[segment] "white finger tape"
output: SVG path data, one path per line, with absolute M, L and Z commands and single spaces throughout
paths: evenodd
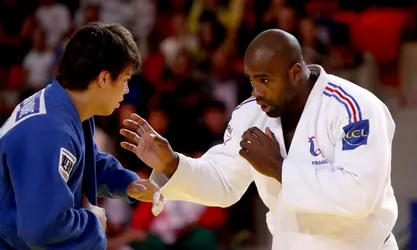
M 162 211 L 164 206 L 164 204 L 160 202 L 156 203 L 155 202 L 152 208 L 152 212 L 154 216 L 158 216 Z
M 155 192 L 153 196 L 153 204 L 157 204 L 160 200 L 161 195 L 160 194 L 159 192 Z

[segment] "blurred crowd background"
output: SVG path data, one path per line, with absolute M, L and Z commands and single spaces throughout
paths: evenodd
M 290 0 L 40 0 L 0 0 L 0 125 L 6 120 L 17 103 L 48 84 L 53 78 L 59 58 L 71 34 L 85 23 L 97 21 L 122 24 L 133 33 L 140 49 L 143 60 L 142 71 L 132 78 L 129 92 L 122 106 L 111 117 L 96 117 L 96 139 L 102 151 L 113 153 L 124 166 L 137 172 L 146 179 L 151 171 L 132 154 L 119 148 L 121 121 L 131 113 L 136 112 L 147 119 L 156 130 L 168 139 L 175 150 L 194 157 L 200 156 L 214 144 L 222 143 L 224 130 L 234 108 L 249 96 L 252 88 L 243 73 L 243 57 L 247 46 L 256 35 L 267 28 L 279 28 L 292 33 L 299 39 L 307 63 L 322 65 L 328 73 L 339 75 L 375 93 L 389 106 L 397 123 L 397 136 L 393 154 L 393 183 L 400 206 L 400 216 L 395 233 L 402 249 L 417 249 L 409 222 L 413 220 L 410 203 L 416 196 L 417 186 L 407 179 L 417 175 L 415 153 L 409 145 L 415 142 L 417 77 L 417 46 L 414 42 L 417 38 L 417 4 L 412 0 Z M 229 208 L 212 208 L 186 202 L 168 201 L 163 214 L 155 218 L 150 211 L 150 204 L 138 203 L 129 205 L 119 200 L 103 199 L 100 204 L 107 210 L 109 249 L 190 249 L 264 249 L 270 243 L 270 235 L 265 226 L 265 208 L 259 200 L 256 188 L 252 185 L 241 201 Z

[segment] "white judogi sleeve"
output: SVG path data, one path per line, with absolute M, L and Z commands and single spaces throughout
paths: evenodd
M 328 167 L 314 167 L 310 165 L 302 164 L 296 159 L 284 160 L 282 176 L 282 198 L 284 209 L 295 212 L 315 213 L 345 216 L 353 218 L 363 218 L 369 215 L 374 207 L 389 177 L 391 168 L 391 148 L 395 125 L 387 108 L 379 103 L 373 103 L 366 110 L 362 110 L 363 119 L 350 123 L 346 113 L 342 112 L 329 118 L 327 128 L 330 132 L 329 136 L 333 137 L 335 147 L 334 162 Z
M 153 171 L 151 177 L 159 186 L 163 186 L 161 190 L 164 196 L 170 200 L 182 200 L 210 206 L 228 207 L 238 201 L 245 192 L 252 181 L 252 177 L 250 169 L 247 163 L 238 153 L 240 148 L 239 144 L 241 136 L 239 127 L 240 125 L 235 112 L 226 130 L 224 137 L 224 144 L 216 145 L 206 152 L 201 158 L 197 159 L 192 158 L 179 154 L 179 164 L 178 168 L 174 174 L 169 180 L 161 173 L 157 171 Z

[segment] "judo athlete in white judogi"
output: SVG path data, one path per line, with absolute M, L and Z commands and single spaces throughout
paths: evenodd
M 156 133 L 145 120 L 134 114 L 125 122 L 126 128 L 120 132 L 131 141 L 122 143 L 123 147 L 133 152 L 149 166 L 154 169 L 152 179 L 162 186 L 162 192 L 167 199 L 188 201 L 211 206 L 227 207 L 238 201 L 253 180 L 256 184 L 259 194 L 269 211 L 266 217 L 268 226 L 273 236 L 272 250 L 391 250 L 398 249 L 395 238 L 391 233 L 397 218 L 397 205 L 391 185 L 391 150 L 395 124 L 386 106 L 370 92 L 348 81 L 326 73 L 319 65 L 306 65 L 303 60 L 299 43 L 292 35 L 280 30 L 269 30 L 260 34 L 248 47 L 245 57 L 245 71 L 253 87 L 253 97 L 248 99 L 235 109 L 225 135 L 223 144 L 215 146 L 197 160 L 173 151 L 166 140 Z

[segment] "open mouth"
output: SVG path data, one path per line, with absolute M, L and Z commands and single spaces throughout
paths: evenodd
M 269 110 L 269 106 L 267 105 L 260 105 L 261 109 L 263 112 L 267 112 Z
M 257 103 L 260 107 L 263 112 L 268 112 L 270 108 L 270 106 L 261 102 L 257 101 Z

